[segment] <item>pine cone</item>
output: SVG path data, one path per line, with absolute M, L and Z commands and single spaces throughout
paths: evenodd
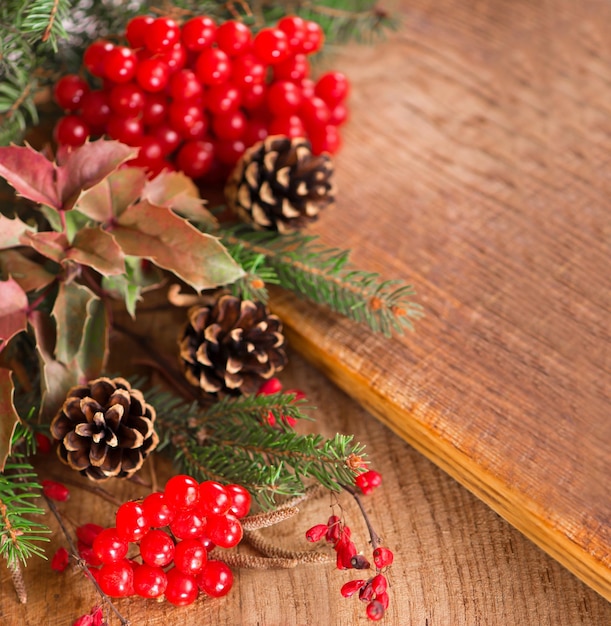
M 111 477 L 129 477 L 139 470 L 148 454 L 158 446 L 159 438 L 154 429 L 155 409 L 145 402 L 142 393 L 122 378 L 113 379 L 102 377 L 71 389 L 62 407 L 51 423 L 50 430 L 54 438 L 60 441 L 58 456 L 66 464 L 92 480 L 104 480 Z
M 240 392 L 245 394 L 256 393 L 262 383 L 284 367 L 286 359 L 281 321 L 277 316 L 270 314 L 263 303 L 242 299 L 229 295 L 222 295 L 213 305 L 192 307 L 189 312 L 189 320 L 179 341 L 181 363 L 187 380 L 194 385 L 199 386 L 206 392 L 211 393 L 222 391 L 234 394 Z
M 316 220 L 320 211 L 327 206 L 333 204 L 335 191 L 330 179 L 333 172 L 333 164 L 329 154 L 313 155 L 309 141 L 302 138 L 291 139 L 280 135 L 271 136 L 249 148 L 244 154 L 229 178 L 225 191 L 227 202 L 243 221 L 253 224 L 256 229 L 277 231 L 283 234 L 293 232 Z

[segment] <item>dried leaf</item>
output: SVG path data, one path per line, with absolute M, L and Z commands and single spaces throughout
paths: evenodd
M 72 246 L 67 252 L 66 256 L 76 262 L 93 268 L 103 275 L 116 275 L 125 272 L 124 254 L 112 235 L 98 227 L 87 227 L 79 230 L 74 239 Z
M 46 231 L 37 233 L 26 232 L 22 237 L 22 244 L 29 245 L 35 250 L 44 256 L 60 264 L 66 257 L 66 251 L 69 246 L 68 240 L 63 233 Z
M 0 473 L 4 470 L 7 457 L 10 453 L 10 446 L 15 427 L 21 421 L 13 403 L 14 387 L 9 370 L 5 369 L 0 369 Z
M 138 155 L 138 148 L 133 148 L 114 140 L 99 140 L 88 142 L 70 151 L 57 167 L 57 186 L 61 200 L 61 205 L 64 210 L 70 209 L 83 191 L 92 187 L 116 170 L 121 164 Z
M 0 266 L 4 277 L 11 275 L 14 280 L 18 283 L 25 292 L 35 291 L 49 285 L 57 276 L 47 271 L 42 265 L 31 260 L 16 250 L 12 250 L 8 249 L 0 252 Z
M 94 220 L 103 224 L 109 223 L 139 198 L 147 179 L 145 171 L 140 168 L 126 167 L 114 172 L 83 193 L 77 201 L 74 208 Z
M 22 287 L 10 276 L 7 280 L 0 282 L 0 351 L 4 348 L 10 339 L 15 335 L 27 328 L 28 299 L 26 294 Z
M 131 206 L 119 217 L 118 224 L 112 230 L 113 235 L 126 254 L 148 258 L 160 267 L 172 271 L 195 289 L 199 291 L 230 283 L 244 275 L 244 271 L 231 257 L 219 241 L 214 237 L 201 232 L 167 208 L 155 206 L 146 201 Z
M 69 364 L 79 350 L 85 326 L 88 306 L 93 299 L 97 299 L 95 295 L 86 287 L 73 282 L 67 283 L 61 282 L 59 288 L 52 313 L 56 323 L 56 338 L 55 355 L 58 360 L 65 364 Z
M 144 187 L 141 200 L 146 200 L 155 205 L 170 208 L 185 217 L 197 222 L 202 222 L 215 225 L 216 221 L 209 211 L 204 208 L 205 201 L 201 199 L 198 189 L 191 179 L 181 172 L 170 172 L 165 170 L 152 180 L 148 181 Z
M 0 214 L 0 250 L 21 246 L 20 237 L 27 231 L 33 231 L 34 229 L 23 222 L 18 218 L 10 219 Z
M 61 205 L 61 201 L 55 181 L 55 165 L 42 154 L 27 144 L 25 147 L 14 146 L 0 147 L 0 174 L 20 195 L 35 202 L 59 209 Z

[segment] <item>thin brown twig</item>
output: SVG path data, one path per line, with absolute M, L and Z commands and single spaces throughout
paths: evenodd
M 381 545 L 381 539 L 374 529 L 368 514 L 357 491 L 350 486 L 341 484 L 341 487 L 346 491 L 352 495 L 358 506 L 364 519 L 366 525 L 370 536 L 370 542 L 373 550 L 374 550 Z
M 41 39 L 42 42 L 46 42 L 50 36 L 54 24 L 58 9 L 59 5 L 59 0 L 55 0 L 49 17 L 49 22 Z
M 113 603 L 111 599 L 101 588 L 87 566 L 86 562 L 79 556 L 78 550 L 73 540 L 64 523 L 61 515 L 54 502 L 43 493 L 45 499 L 49 508 L 55 517 L 65 537 L 70 549 L 72 557 L 77 565 L 85 574 L 93 584 L 102 599 L 110 608 L 115 614 L 123 626 L 129 626 L 130 621 L 124 617 Z
M 100 486 L 94 485 L 84 482 L 75 480 L 69 477 L 61 477 L 51 474 L 49 478 L 56 481 L 71 485 L 77 488 L 90 492 L 115 505 L 120 506 L 122 502 Z

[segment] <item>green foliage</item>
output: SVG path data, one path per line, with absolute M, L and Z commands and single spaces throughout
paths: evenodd
M 261 506 L 265 508 L 273 507 L 279 496 L 298 495 L 305 491 L 305 479 L 315 479 L 330 490 L 338 491 L 342 484 L 353 484 L 358 471 L 351 468 L 348 462 L 351 455 L 362 456 L 363 446 L 354 442 L 351 436 L 337 434 L 331 440 L 319 435 L 300 435 L 284 424 L 287 418 L 307 419 L 302 401 L 295 401 L 295 396 L 290 393 L 222 399 L 206 409 L 184 404 L 167 394 L 157 392 L 147 396 L 147 400 L 155 406 L 158 414 L 157 423 L 162 432 L 164 443 L 184 471 L 201 479 L 212 479 L 225 483 L 237 482 L 248 488 Z M 268 416 L 271 411 L 278 426 L 273 427 L 268 424 Z
M 242 255 L 265 259 L 259 262 L 259 273 L 271 273 L 279 285 L 317 303 L 325 305 L 335 311 L 388 336 L 394 332 L 401 333 L 406 328 L 413 329 L 412 320 L 422 317 L 422 307 L 411 299 L 415 293 L 412 286 L 397 280 L 382 280 L 379 274 L 358 270 L 349 265 L 349 251 L 327 248 L 314 236 L 307 236 L 300 234 L 282 235 L 272 232 L 261 232 L 240 226 L 221 230 L 221 236 L 230 251 L 236 251 Z
M 46 526 L 30 517 L 44 515 L 45 511 L 36 504 L 42 490 L 37 477 L 27 459 L 32 447 L 32 432 L 20 426 L 15 432 L 11 440 L 13 451 L 0 476 L 0 554 L 6 558 L 10 567 L 21 561 L 25 563 L 28 558 L 35 556 L 46 558 L 40 543 L 48 541 L 46 536 L 50 531 Z M 17 448 L 23 446 L 27 448 L 22 452 L 17 452 Z

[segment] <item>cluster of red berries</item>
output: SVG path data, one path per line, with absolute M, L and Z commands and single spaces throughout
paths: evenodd
M 321 49 L 324 36 L 318 23 L 287 15 L 273 27 L 262 28 L 255 35 L 243 22 L 231 20 L 218 24 L 208 16 L 194 17 L 181 24 L 169 17 L 137 16 L 128 23 L 125 34 L 128 45 L 117 45 L 105 40 L 93 42 L 84 53 L 83 64 L 90 76 L 102 83 L 100 89 L 91 89 L 88 82 L 79 75 L 66 75 L 57 82 L 54 89 L 55 101 L 68 113 L 57 122 L 54 135 L 58 144 L 76 146 L 83 144 L 88 137 L 105 135 L 141 149 L 133 164 L 148 168 L 151 174 L 175 167 L 194 179 L 226 173 L 237 161 L 246 149 L 269 134 L 309 138 L 314 154 L 338 151 L 340 144 L 338 128 L 347 118 L 345 100 L 350 86 L 341 72 L 327 72 L 315 82 L 309 78 L 310 68 L 307 56 Z
M 274 377 L 265 381 L 259 389 L 256 395 L 271 395 L 282 392 L 283 387 L 281 381 L 277 378 Z M 289 415 L 282 415 L 281 419 L 283 423 L 290 427 L 294 427 L 297 422 L 297 419 Z M 277 422 L 274 413 L 270 410 L 265 417 L 264 422 L 271 426 L 276 426 Z M 295 401 L 300 400 L 305 398 L 305 394 L 303 391 L 296 389 L 289 389 L 285 393 L 295 395 Z
M 376 621 L 382 618 L 389 602 L 387 591 L 387 580 L 382 570 L 392 564 L 394 556 L 391 550 L 378 545 L 373 552 L 373 559 L 376 569 L 376 574 L 368 579 L 359 579 L 350 581 L 342 586 L 341 591 L 342 596 L 349 597 L 358 592 L 360 600 L 367 603 L 366 613 L 370 620 Z M 357 552 L 356 546 L 351 539 L 351 530 L 337 515 L 331 515 L 326 524 L 318 524 L 309 529 L 306 533 L 307 541 L 316 542 L 324 539 L 333 546 L 337 556 L 336 564 L 338 569 L 354 569 L 363 570 L 370 569 L 371 565 L 365 556 Z
M 163 492 L 152 493 L 141 501 L 129 501 L 120 506 L 116 514 L 114 527 L 106 528 L 90 523 L 77 527 L 78 551 L 103 591 L 111 597 L 122 597 L 135 594 L 147 598 L 164 597 L 175 606 L 188 605 L 195 601 L 200 591 L 211 597 L 221 597 L 229 592 L 233 583 L 233 576 L 229 567 L 222 561 L 209 558 L 208 553 L 215 548 L 231 548 L 239 543 L 243 534 L 240 519 L 248 514 L 251 503 L 251 496 L 244 487 L 235 484 L 223 485 L 214 481 L 197 482 L 193 477 L 178 475 L 169 479 Z M 138 544 L 139 554 L 128 556 L 131 542 Z M 67 555 L 62 554 L 56 558 L 63 564 L 63 570 L 67 564 Z
M 72 626 L 107 626 L 107 622 L 103 620 L 104 618 L 101 606 L 94 606 L 91 610 L 89 614 L 86 614 L 78 618 L 73 622 Z
M 355 482 L 364 495 L 370 495 L 375 489 L 381 485 L 382 481 L 382 477 L 380 473 L 375 470 L 369 470 L 360 474 L 356 477 Z

